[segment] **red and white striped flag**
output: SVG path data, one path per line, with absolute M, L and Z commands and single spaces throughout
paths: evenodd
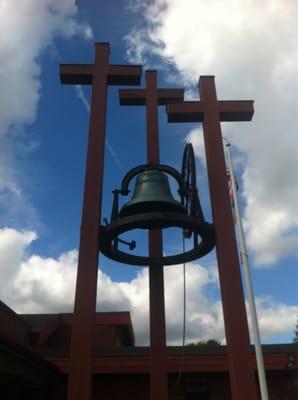
M 234 224 L 238 223 L 237 222 L 236 214 L 235 210 L 235 206 L 233 190 L 233 186 L 231 176 L 230 170 L 227 166 L 226 171 L 226 172 L 228 179 L 228 184 L 229 194 L 231 205 L 232 212 L 233 216 Z M 237 181 L 235 179 L 235 184 L 237 192 L 239 188 Z

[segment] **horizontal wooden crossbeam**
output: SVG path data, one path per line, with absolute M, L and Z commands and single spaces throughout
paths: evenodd
M 204 116 L 208 106 L 208 102 L 204 101 L 188 101 L 183 103 L 173 104 L 169 104 L 167 107 L 168 118 L 168 122 L 203 122 Z M 220 120 L 224 122 L 231 121 L 249 121 L 252 119 L 254 111 L 253 106 L 253 101 L 217 101 L 216 105 L 217 104 Z
M 60 79 L 62 84 L 75 84 L 88 85 L 92 84 L 93 79 L 93 75 L 100 66 L 93 64 L 60 64 Z M 142 67 L 137 65 L 136 66 L 124 65 L 108 65 L 107 83 L 110 85 L 139 85 L 142 71 Z
M 147 93 L 146 89 L 129 89 L 127 90 L 119 90 L 120 105 L 146 105 Z M 184 95 L 184 89 L 156 89 L 156 93 L 158 105 L 165 105 L 170 103 L 174 103 L 178 102 L 183 101 Z

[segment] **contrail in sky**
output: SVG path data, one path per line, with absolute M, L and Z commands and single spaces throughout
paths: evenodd
M 90 111 L 90 105 L 84 94 L 83 90 L 81 85 L 75 85 L 75 89 L 76 95 L 78 98 L 83 104 L 85 108 L 89 113 Z M 110 153 L 116 164 L 119 168 L 121 170 L 123 170 L 123 166 L 119 159 L 118 158 L 113 148 L 107 139 L 106 140 L 106 144 L 107 148 Z

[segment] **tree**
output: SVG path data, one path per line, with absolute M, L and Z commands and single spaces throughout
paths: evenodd
M 192 342 L 185 345 L 189 347 L 209 346 L 221 346 L 220 342 L 215 339 L 207 339 L 209 340 L 204 340 L 197 342 Z M 297 339 L 298 341 L 298 336 Z
M 297 315 L 297 320 L 295 330 L 295 335 L 293 339 L 293 343 L 298 343 L 298 317 Z

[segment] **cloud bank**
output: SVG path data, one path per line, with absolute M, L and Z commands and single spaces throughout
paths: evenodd
M 78 254 L 77 250 L 71 250 L 62 254 L 57 258 L 45 258 L 35 254 L 30 254 L 30 244 L 38 237 L 34 231 L 20 231 L 13 229 L 0 229 L 0 298 L 18 313 L 72 312 L 74 297 L 75 280 Z M 214 299 L 218 284 L 216 271 L 214 267 L 205 268 L 198 264 L 189 264 L 186 271 L 187 298 L 186 307 L 186 342 L 191 342 L 213 338 L 225 342 L 221 301 Z M 127 310 L 131 312 L 137 345 L 148 344 L 149 339 L 148 292 L 148 269 L 141 269 L 136 278 L 129 282 L 114 282 L 100 270 L 97 291 L 97 310 L 102 311 L 122 311 Z M 167 343 L 173 345 L 182 345 L 183 293 L 182 270 L 181 266 L 165 268 L 165 289 L 167 332 Z M 284 335 L 293 330 L 295 326 L 295 316 L 298 312 L 298 307 L 287 305 L 276 301 L 268 295 L 257 299 L 257 305 L 259 316 L 261 333 L 263 341 L 268 342 L 278 335 Z
M 248 1 L 216 0 L 207 2 L 202 0 L 154 0 L 156 1 L 140 2 L 137 10 L 144 15 L 139 27 L 135 27 L 126 37 L 127 56 L 131 62 L 148 63 L 148 59 L 156 59 L 150 67 L 162 65 L 170 82 L 179 82 L 194 93 L 199 75 L 215 75 L 219 99 L 255 99 L 255 115 L 252 123 L 237 123 L 223 124 L 223 132 L 243 154 L 242 194 L 246 204 L 244 215 L 248 244 L 255 258 L 255 263 L 260 266 L 270 266 L 287 257 L 297 257 L 298 239 L 298 215 L 297 211 L 298 193 L 298 159 L 297 155 L 298 139 L 298 125 L 295 113 L 298 107 L 297 91 L 298 87 L 297 71 L 298 67 L 298 27 L 296 19 L 298 12 L 298 2 L 284 0 Z M 201 143 L 201 139 L 193 136 L 193 141 Z
M 76 35 L 91 39 L 92 35 L 90 27 L 78 21 L 78 8 L 73 0 L 12 0 L 8 1 L 0 0 L 0 57 L 1 61 L 0 72 L 0 172 L 0 198 L 2 206 L 6 211 L 6 217 L 3 223 L 8 224 L 21 215 L 24 220 L 36 220 L 36 212 L 30 203 L 30 199 L 22 191 L 22 174 L 15 165 L 16 150 L 23 155 L 35 149 L 38 144 L 36 137 L 24 135 L 24 126 L 31 123 L 36 119 L 38 104 L 42 91 L 40 57 L 45 50 L 54 44 L 55 39 L 59 37 L 68 39 Z

